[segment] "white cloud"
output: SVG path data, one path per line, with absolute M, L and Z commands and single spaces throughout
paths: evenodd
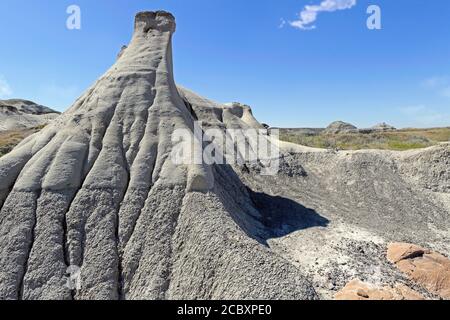
M 445 97 L 450 98 L 450 86 L 446 86 L 448 87 L 443 88 L 440 93 Z
M 408 116 L 414 116 L 423 112 L 426 111 L 426 106 L 424 105 L 418 105 L 414 106 L 409 106 L 401 108 L 400 107 L 400 111 L 404 114 Z
M 436 88 L 444 86 L 449 83 L 449 77 L 445 76 L 435 76 L 425 79 L 422 83 L 422 85 L 427 88 Z
M 37 101 L 56 110 L 63 111 L 73 103 L 79 96 L 81 91 L 78 86 L 72 85 L 58 84 L 53 82 L 51 83 L 47 83 L 42 85 L 38 88 L 36 96 L 33 98 Z
M 13 93 L 11 88 L 8 83 L 4 77 L 0 75 L 0 98 L 6 98 L 10 97 Z
M 400 108 L 400 112 L 409 119 L 421 126 L 437 127 L 438 126 L 448 126 L 450 123 L 450 114 L 437 111 L 424 105 L 416 105 L 414 106 L 409 106 Z
M 434 76 L 436 77 L 431 77 L 427 79 L 426 79 L 422 82 L 422 86 L 428 89 L 434 90 L 438 94 L 444 97 L 450 98 L 450 77 L 448 76 Z
M 345 10 L 350 9 L 356 5 L 356 0 L 324 0 L 318 5 L 306 5 L 299 15 L 299 19 L 288 23 L 293 27 L 304 30 L 309 30 L 317 28 L 313 24 L 317 19 L 319 13 L 324 12 L 332 12 L 340 10 Z
M 69 85 L 68 86 L 62 85 L 58 85 L 54 83 L 49 84 L 43 85 L 40 89 L 40 93 L 43 95 L 48 96 L 52 96 L 59 99 L 71 99 L 78 94 L 78 88 L 77 86 Z

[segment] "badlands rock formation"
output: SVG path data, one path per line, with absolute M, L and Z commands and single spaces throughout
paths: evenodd
M 372 127 L 371 129 L 377 131 L 384 131 L 382 132 L 389 131 L 395 131 L 396 129 L 396 128 L 388 124 L 383 122 L 383 123 L 378 124 Z
M 318 298 L 311 284 L 297 268 L 258 241 L 265 230 L 262 214 L 254 206 L 249 193 L 230 166 L 176 165 L 170 160 L 172 132 L 177 129 L 192 130 L 197 116 L 178 91 L 173 78 L 171 41 L 175 28 L 174 16 L 165 12 L 143 12 L 136 16 L 134 34 L 130 44 L 122 53 L 116 64 L 89 89 L 69 110 L 39 133 L 25 140 L 11 153 L 0 159 L 0 299 L 164 299 L 191 298 L 268 299 L 272 298 L 313 299 Z M 214 105 L 204 111 L 203 100 L 192 99 L 198 113 L 214 125 L 251 125 L 255 122 L 246 108 L 232 106 L 221 109 Z M 68 266 L 81 267 L 81 288 L 73 291 L 66 286 Z
M 378 287 L 370 284 L 364 283 L 358 280 L 354 280 L 347 284 L 341 291 L 336 294 L 335 299 L 338 300 L 424 300 L 424 298 L 418 293 L 403 285 L 396 285 L 394 288 L 390 287 Z
M 419 247 L 420 246 L 404 243 L 394 243 L 389 245 L 387 256 L 390 262 L 394 263 L 401 271 L 414 281 L 426 288 L 431 292 L 445 299 L 450 300 L 450 259 L 438 253 Z
M 27 100 L 13 99 L 9 100 L 0 100 L 0 131 L 23 129 L 41 126 L 46 124 L 57 117 L 59 113 L 51 109 Z
M 429 296 L 434 295 L 434 298 L 446 299 L 450 300 L 450 259 L 440 254 L 413 244 L 405 243 L 390 243 L 387 248 L 386 258 L 411 280 L 414 287 L 425 292 Z M 404 284 L 398 283 L 391 287 L 388 286 L 382 287 L 367 283 L 357 280 L 353 280 L 335 295 L 335 300 L 424 300 L 425 298 L 419 293 L 413 290 Z
M 351 124 L 345 122 L 339 121 L 337 121 L 332 123 L 325 129 L 325 133 L 331 134 L 335 134 L 349 132 L 355 132 L 359 129 L 357 127 Z
M 226 165 L 175 164 L 170 157 L 174 148 L 171 134 L 180 128 L 195 136 L 195 121 L 201 121 L 203 129 L 236 129 L 263 128 L 253 116 L 249 107 L 235 103 L 228 105 L 218 104 L 176 85 L 173 79 L 171 41 L 176 25 L 173 16 L 165 12 L 143 12 L 136 15 L 135 30 L 130 45 L 123 48 L 116 63 L 66 112 L 40 132 L 26 139 L 13 151 L 0 159 L 0 299 L 304 299 L 331 298 L 350 281 L 355 279 L 392 288 L 399 283 L 412 288 L 427 299 L 435 297 L 415 287 L 411 280 L 385 259 L 386 245 L 391 242 L 400 241 L 416 243 L 449 255 L 450 203 L 448 152 L 450 144 L 411 152 L 368 151 L 338 152 L 308 148 L 279 141 L 261 132 L 265 139 L 280 148 L 279 167 L 278 175 L 262 176 L 263 160 Z M 67 287 L 67 271 L 80 267 L 80 288 Z

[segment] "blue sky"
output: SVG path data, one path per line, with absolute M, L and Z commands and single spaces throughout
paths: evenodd
M 88 87 L 113 64 L 121 46 L 128 43 L 132 32 L 134 15 L 137 11 L 160 9 L 171 11 L 176 16 L 178 28 L 174 38 L 175 79 L 178 83 L 212 99 L 222 102 L 238 101 L 251 105 L 257 118 L 273 126 L 294 127 L 322 127 L 335 120 L 349 121 L 360 127 L 368 127 L 384 121 L 399 127 L 450 126 L 450 0 L 326 0 L 329 7 L 320 5 L 324 0 L 116 0 L 1 0 L 0 5 L 0 98 L 26 98 L 64 111 Z M 66 8 L 73 3 L 81 7 L 82 30 L 67 30 L 66 25 Z M 370 30 L 366 27 L 367 7 L 373 3 L 381 8 L 382 30 Z M 326 8 L 331 10 L 316 10 L 317 18 L 304 29 L 299 28 L 299 12 L 311 13 L 311 8 Z M 339 10 L 339 2 L 350 2 L 345 9 Z M 305 5 L 317 6 L 305 9 Z

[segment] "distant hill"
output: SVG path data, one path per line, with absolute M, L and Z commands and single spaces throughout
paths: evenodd
M 50 108 L 31 101 L 19 99 L 12 99 L 8 100 L 0 100 L 0 131 L 4 131 L 26 129 L 38 127 L 46 124 L 57 117 L 60 113 Z
M 335 134 L 344 132 L 348 132 L 357 131 L 358 129 L 357 127 L 349 123 L 348 123 L 341 121 L 337 121 L 332 123 L 325 129 L 325 132 L 331 134 Z

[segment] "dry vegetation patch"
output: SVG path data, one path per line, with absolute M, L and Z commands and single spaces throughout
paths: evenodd
M 450 127 L 445 128 L 421 129 L 405 129 L 393 131 L 364 133 L 360 132 L 352 132 L 332 134 L 328 133 L 308 134 L 307 133 L 281 130 L 280 139 L 284 141 L 290 142 L 306 146 L 320 148 L 349 150 L 372 149 L 395 150 L 399 151 L 423 148 L 429 147 L 444 142 L 450 141 Z
M 45 126 L 36 127 L 36 128 L 16 130 L 0 131 L 0 157 L 8 153 L 18 144 L 24 139 L 30 135 L 35 133 L 41 130 Z

